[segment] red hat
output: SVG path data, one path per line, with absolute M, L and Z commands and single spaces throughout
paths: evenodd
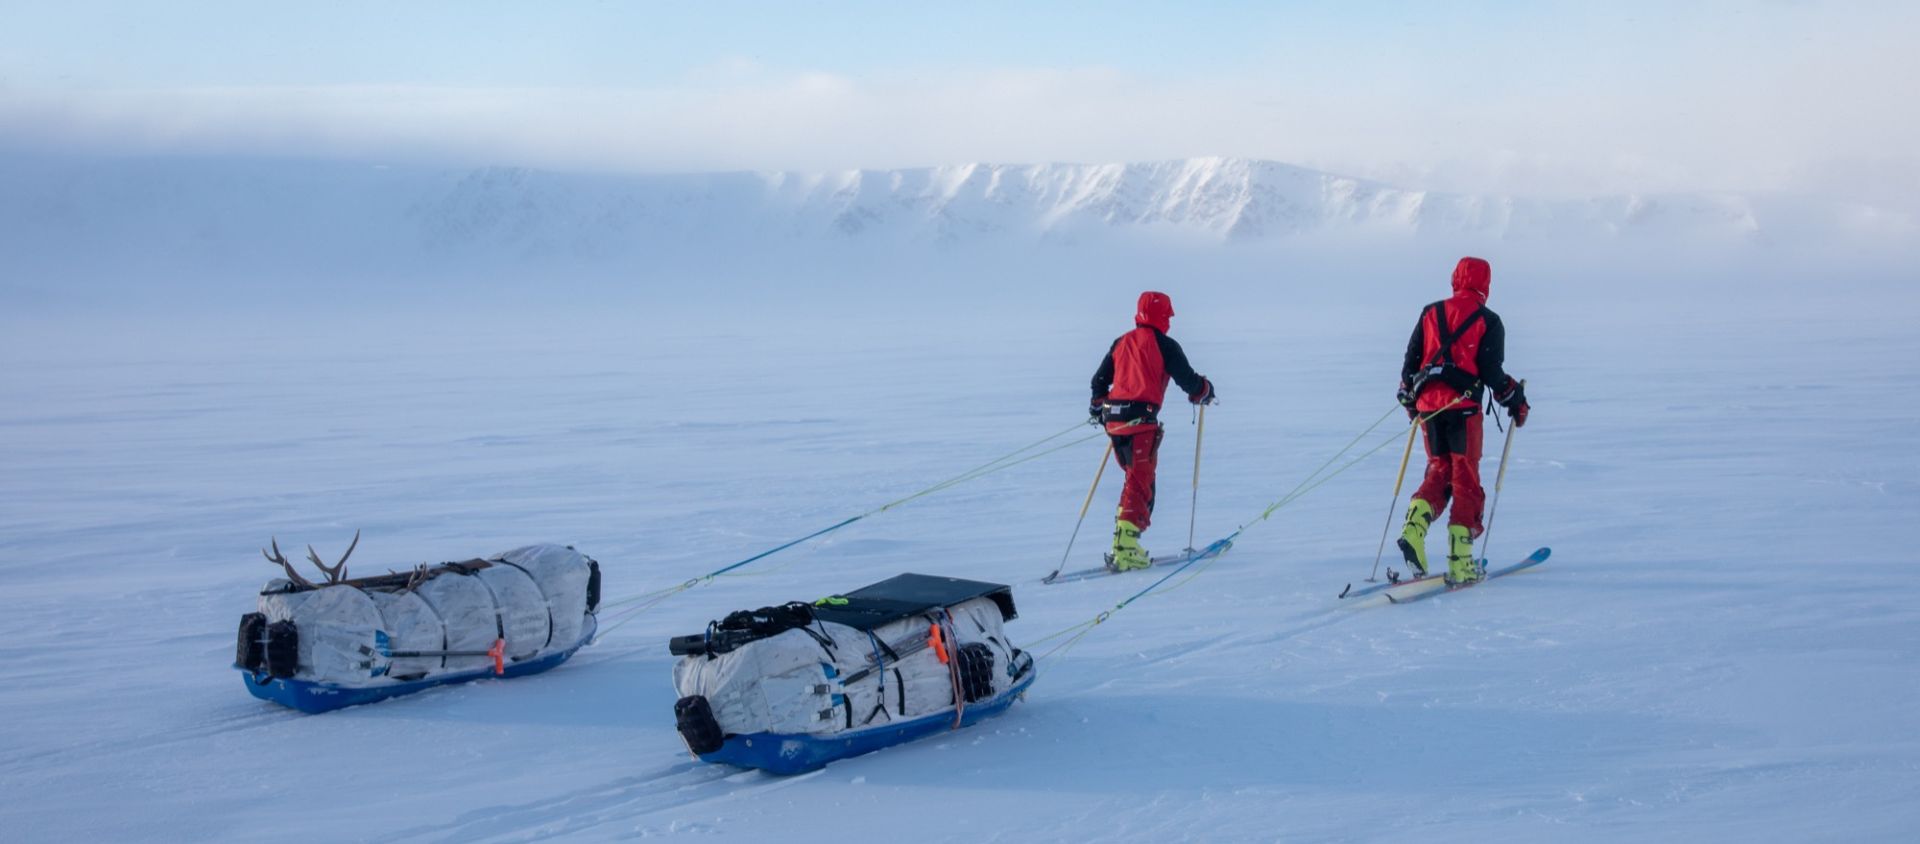
M 1155 291 L 1146 291 L 1141 294 L 1138 300 L 1135 318 L 1136 325 L 1152 327 L 1165 334 L 1170 328 L 1170 320 L 1174 313 L 1170 298 L 1166 294 Z

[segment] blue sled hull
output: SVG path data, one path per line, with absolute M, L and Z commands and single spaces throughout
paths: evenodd
M 499 676 L 508 678 L 540 673 L 562 664 L 593 638 L 597 628 L 597 621 L 589 615 L 580 642 L 569 648 L 533 660 L 507 665 L 502 674 L 496 675 L 490 667 L 409 681 L 388 683 L 372 686 L 346 686 L 295 679 L 267 678 L 261 683 L 256 675 L 239 666 L 248 691 L 255 697 L 307 713 L 315 714 L 419 692 L 431 688 Z
M 942 712 L 906 721 L 827 736 L 761 733 L 727 737 L 720 749 L 698 757 L 703 761 L 760 769 L 776 775 L 792 775 L 816 770 L 831 762 L 948 731 L 953 727 L 954 715 Z M 961 727 L 1004 713 L 1030 686 L 1038 672 L 1029 670 L 1026 676 L 1007 691 L 991 699 L 965 707 L 961 720 Z

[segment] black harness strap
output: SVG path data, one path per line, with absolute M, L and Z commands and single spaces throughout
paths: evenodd
M 1139 401 L 1108 401 L 1103 403 L 1101 418 L 1102 423 L 1122 423 L 1157 424 L 1157 413 L 1159 408 L 1151 403 Z
M 1462 321 L 1457 329 L 1449 329 L 1444 300 L 1429 307 L 1428 312 L 1433 315 L 1438 344 L 1435 352 L 1427 358 L 1411 385 L 1416 395 L 1428 381 L 1436 379 L 1458 390 L 1477 392 L 1481 386 L 1480 378 L 1457 365 L 1453 357 L 1453 346 L 1475 323 L 1484 320 L 1485 309 L 1478 307 Z
M 1458 329 L 1449 330 L 1444 300 L 1434 304 L 1431 309 L 1434 313 L 1436 330 L 1439 336 L 1439 346 L 1437 352 L 1437 359 L 1428 359 L 1428 365 L 1439 364 L 1450 366 L 1456 365 L 1452 350 L 1454 345 L 1460 337 L 1464 336 L 1471 326 L 1484 318 L 1484 308 L 1477 308 L 1466 318 L 1462 321 Z

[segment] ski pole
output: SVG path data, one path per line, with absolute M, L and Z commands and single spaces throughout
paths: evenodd
M 1487 549 L 1490 543 L 1491 529 L 1495 516 L 1513 439 L 1519 425 L 1509 424 L 1496 477 L 1494 496 L 1490 505 L 1486 522 L 1486 528 L 1481 538 L 1481 556 L 1484 566 L 1487 555 Z M 1523 392 L 1525 381 L 1520 380 L 1520 386 Z
M 1204 433 L 1204 424 L 1206 404 L 1201 404 L 1198 411 L 1194 465 L 1192 484 L 1192 494 L 1190 502 L 1190 517 L 1189 540 L 1186 550 L 1190 555 L 1195 550 L 1194 546 L 1195 524 L 1197 516 L 1197 494 L 1200 472 L 1201 450 Z
M 1367 582 L 1375 582 L 1379 564 L 1384 552 L 1384 544 L 1391 525 L 1406 471 L 1410 461 L 1411 452 L 1421 426 L 1416 419 L 1411 426 L 1393 492 L 1373 566 Z
M 461 650 L 391 650 L 391 639 L 382 631 L 376 631 L 376 647 L 372 652 L 362 647 L 362 651 L 370 655 L 375 652 L 388 659 L 403 658 L 490 657 L 493 663 L 494 672 L 497 676 L 504 674 L 505 652 L 505 639 L 496 639 L 490 648 L 483 651 Z M 385 673 L 391 665 L 376 667 L 375 676 Z
M 1080 529 L 1089 510 L 1108 461 L 1114 451 L 1114 445 L 1110 437 L 1087 497 L 1060 563 L 1053 572 L 1043 579 L 1042 583 L 1050 583 L 1061 573 L 1070 555 Z

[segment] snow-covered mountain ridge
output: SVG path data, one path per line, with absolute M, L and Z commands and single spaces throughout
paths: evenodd
M 423 221 L 439 235 L 527 233 L 556 218 L 627 231 L 680 228 L 697 219 L 709 226 L 726 219 L 789 235 L 856 237 L 884 233 L 952 240 L 987 234 L 1039 237 L 1118 229 L 1151 230 L 1220 241 L 1257 241 L 1321 232 L 1357 231 L 1380 234 L 1467 233 L 1511 239 L 1662 234 L 1763 238 L 1774 229 L 1814 222 L 1849 228 L 1912 227 L 1911 219 L 1872 208 L 1726 193 L 1603 196 L 1569 199 L 1447 193 L 1408 189 L 1272 161 L 1218 158 L 1124 164 L 970 164 L 893 170 L 738 173 L 597 179 L 585 185 L 578 178 L 511 167 L 474 170 L 419 207 Z
M 0 258 L 20 267 L 67 270 L 136 256 L 144 268 L 242 266 L 252 259 L 309 266 L 372 262 L 391 267 L 427 264 L 461 256 L 538 262 L 601 261 L 693 252 L 761 250 L 780 244 L 918 244 L 955 247 L 1000 243 L 1078 242 L 1113 238 L 1193 244 L 1270 243 L 1325 236 L 1387 243 L 1440 236 L 1453 242 L 1584 243 L 1683 241 L 1696 246 L 1906 242 L 1918 228 L 1911 214 L 1808 197 L 1717 193 L 1540 198 L 1419 191 L 1270 161 L 1198 158 L 1133 164 L 974 164 L 891 170 L 640 175 L 567 173 L 507 167 L 456 170 L 357 163 L 195 159 L 0 161 Z

